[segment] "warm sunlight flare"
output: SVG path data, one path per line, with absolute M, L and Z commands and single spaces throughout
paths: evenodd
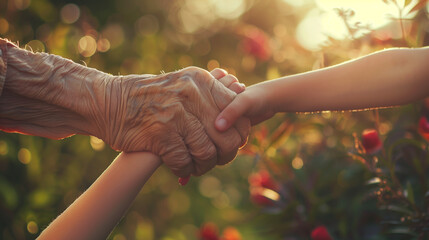
M 301 45 L 306 48 L 312 50 L 319 50 L 321 45 L 327 40 L 329 36 L 335 39 L 341 39 L 353 37 L 360 37 L 370 31 L 364 29 L 360 29 L 352 36 L 345 22 L 340 16 L 338 10 L 353 10 L 347 23 L 351 27 L 355 27 L 356 24 L 363 28 L 367 27 L 371 30 L 379 29 L 400 18 L 407 19 L 414 16 L 416 12 L 409 14 L 410 9 L 416 5 L 417 0 L 412 0 L 404 8 L 405 0 L 398 0 L 396 5 L 390 2 L 386 4 L 381 0 L 346 0 L 342 1 L 328 0 L 315 0 L 316 8 L 308 12 L 297 28 L 296 36 Z

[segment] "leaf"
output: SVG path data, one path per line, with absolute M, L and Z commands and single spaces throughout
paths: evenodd
M 428 1 L 429 0 L 421 0 L 408 12 L 411 13 L 417 11 L 424 7 L 425 7 L 425 6 Z
M 380 210 L 392 211 L 398 213 L 409 215 L 412 215 L 413 213 L 413 212 L 406 208 L 399 206 L 391 204 L 392 205 L 382 206 L 381 205 Z
M 407 185 L 407 197 L 410 202 L 414 204 L 415 204 L 414 193 L 412 186 L 410 182 L 408 182 Z
M 388 159 L 389 162 L 392 162 L 392 159 L 395 148 L 401 145 L 410 145 L 415 147 L 418 149 L 422 149 L 422 146 L 420 142 L 416 140 L 412 139 L 404 139 L 404 138 L 396 141 L 389 147 L 387 151 L 388 155 L 387 159 Z
M 398 227 L 396 228 L 395 228 L 389 231 L 388 233 L 393 234 L 403 234 L 407 235 L 416 236 L 416 233 L 414 231 L 407 227 Z
M 380 184 L 381 180 L 379 177 L 376 177 L 372 178 L 366 182 L 366 185 L 371 185 L 375 184 L 376 185 Z

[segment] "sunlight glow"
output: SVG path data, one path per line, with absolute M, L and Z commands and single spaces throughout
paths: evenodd
M 330 36 L 336 39 L 344 39 L 351 36 L 344 22 L 339 16 L 336 9 L 353 10 L 355 15 L 350 18 L 350 25 L 359 22 L 361 26 L 369 26 L 370 29 L 378 29 L 387 25 L 395 19 L 399 19 L 399 12 L 398 7 L 393 4 L 386 4 L 382 1 L 364 0 L 346 0 L 342 1 L 330 0 L 315 0 L 317 7 L 309 12 L 299 25 L 297 29 L 296 37 L 303 47 L 315 51 L 319 50 L 321 46 Z M 417 3 L 417 0 L 412 0 L 408 6 L 403 9 L 402 14 L 402 18 L 412 18 L 415 13 L 407 14 L 412 7 Z M 367 31 L 361 31 L 353 37 L 359 37 L 369 32 Z M 400 7 L 404 7 L 404 0 L 397 0 Z
M 211 0 L 207 1 L 193 0 L 186 0 L 182 8 L 180 9 L 179 16 L 184 30 L 189 33 L 195 32 L 201 29 L 206 28 L 216 21 L 218 18 L 225 19 L 235 19 L 239 17 L 243 14 L 246 9 L 246 5 L 244 0 Z
M 312 1 L 308 0 L 283 0 L 285 2 L 290 5 L 295 7 L 299 7 L 310 3 Z

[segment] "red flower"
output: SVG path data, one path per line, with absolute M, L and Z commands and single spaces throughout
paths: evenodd
M 232 227 L 228 227 L 224 229 L 221 240 L 242 240 L 241 234 L 240 233 L 236 228 Z
M 363 131 L 362 136 L 362 144 L 368 154 L 373 154 L 379 151 L 382 147 L 382 143 L 379 137 L 378 132 L 374 129 L 367 129 Z
M 261 171 L 251 174 L 248 179 L 249 183 L 251 187 L 261 187 L 270 189 L 274 190 L 278 190 L 279 186 L 279 184 L 273 180 L 268 172 L 264 170 L 261 170 Z
M 199 235 L 200 240 L 219 240 L 218 231 L 218 230 L 217 226 L 213 223 L 206 223 L 200 228 Z
M 258 28 L 251 26 L 247 26 L 242 32 L 243 36 L 244 34 L 244 39 L 243 39 L 241 44 L 244 51 L 249 54 L 254 56 L 259 59 L 264 61 L 269 59 L 270 55 L 271 57 L 271 52 L 269 46 L 269 39 L 265 32 L 264 32 Z
M 428 142 L 429 140 L 429 123 L 426 117 L 422 116 L 419 121 L 418 131 Z
M 311 232 L 311 236 L 312 240 L 331 240 L 333 239 L 329 233 L 326 227 L 324 226 L 318 226 Z

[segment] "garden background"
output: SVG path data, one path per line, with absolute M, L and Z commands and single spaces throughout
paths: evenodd
M 110 239 L 222 239 L 226 240 L 281 239 L 310 239 L 315 228 L 326 229 L 332 239 L 429 239 L 429 158 L 428 151 L 429 125 L 425 117 L 427 104 L 422 102 L 396 108 L 356 112 L 327 112 L 308 114 L 281 114 L 253 128 L 248 144 L 232 164 L 214 169 L 202 177 L 193 177 L 185 187 L 178 186 L 177 179 L 167 168 L 161 167 L 143 189 L 129 211 L 111 235 Z M 0 0 L 0 37 L 7 38 L 28 49 L 56 54 L 112 74 L 156 74 L 173 71 L 192 65 L 211 70 L 219 66 L 236 75 L 241 82 L 250 85 L 266 80 L 330 66 L 389 47 L 418 47 L 429 45 L 428 5 L 426 0 L 355 0 L 351 1 L 309 0 L 296 1 L 290 0 L 156 0 L 81 0 L 75 1 L 55 0 Z M 59 141 L 30 136 L 0 132 L 0 239 L 33 239 L 99 176 L 117 154 L 97 138 L 85 136 L 75 136 Z M 364 134 L 370 141 L 362 145 L 362 134 L 365 129 L 376 129 Z

